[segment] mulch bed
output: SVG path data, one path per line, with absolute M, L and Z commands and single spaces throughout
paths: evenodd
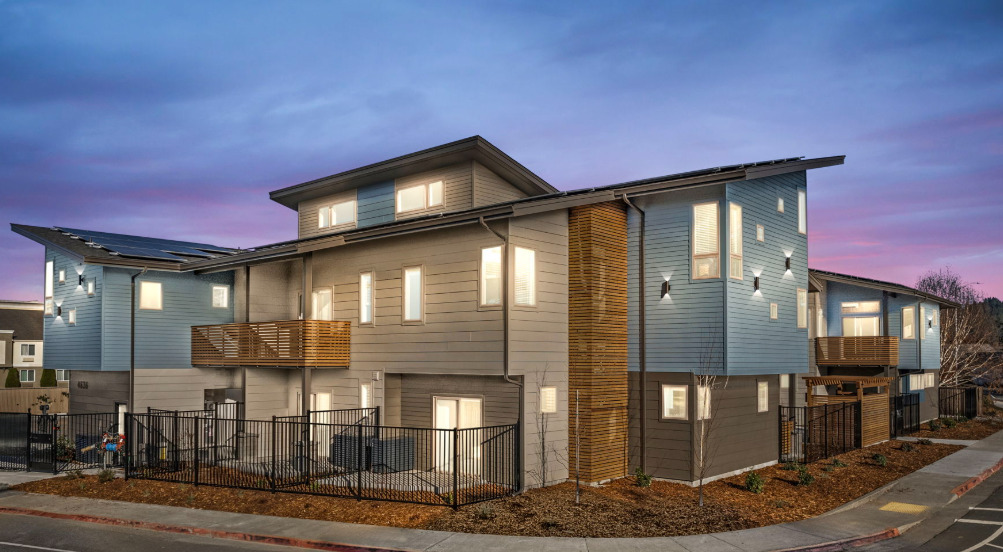
M 178 506 L 192 508 L 390 526 L 476 533 L 534 536 L 611 537 L 673 536 L 743 529 L 799 520 L 821 514 L 963 448 L 949 445 L 910 445 L 914 451 L 902 450 L 903 442 L 891 441 L 838 456 L 847 467 L 834 467 L 829 460 L 807 466 L 816 479 L 810 486 L 798 486 L 798 473 L 777 465 L 757 471 L 766 480 L 763 493 L 757 494 L 744 490 L 745 474 L 705 485 L 705 506 L 697 506 L 698 490 L 684 485 L 655 481 L 650 488 L 637 487 L 633 478 L 620 479 L 602 487 L 582 487 L 581 505 L 574 505 L 574 483 L 565 483 L 482 504 L 463 507 L 456 511 L 445 507 L 381 502 L 205 487 L 146 480 L 116 480 L 101 484 L 93 475 L 78 479 L 56 478 L 17 485 L 21 491 Z M 887 466 L 881 467 L 873 459 L 874 453 L 887 456 Z
M 953 427 L 945 427 L 945 420 L 940 420 L 940 428 L 935 431 L 930 429 L 930 423 L 922 423 L 921 430 L 910 435 L 919 438 L 955 439 L 964 440 L 981 440 L 1003 429 L 1003 414 L 998 410 L 992 409 L 987 416 L 982 416 L 973 420 L 958 423 Z

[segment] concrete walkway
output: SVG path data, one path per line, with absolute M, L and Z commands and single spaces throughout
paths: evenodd
M 971 446 L 979 442 L 978 440 L 945 439 L 933 438 L 929 438 L 928 440 L 935 444 L 941 444 L 965 446 L 966 447 Z M 919 441 L 920 438 L 904 436 L 902 437 L 898 437 L 897 440 L 915 442 Z
M 20 509 L 33 510 L 35 515 L 101 517 L 101 522 L 183 532 L 185 528 L 194 528 L 207 535 L 248 540 L 246 534 L 289 539 L 289 545 L 305 539 L 315 543 L 336 543 L 375 550 L 511 552 L 515 550 L 531 550 L 597 552 L 615 551 L 720 552 L 756 552 L 782 550 L 812 550 L 824 545 L 833 550 L 832 541 L 845 541 L 845 547 L 874 542 L 900 534 L 957 499 L 959 494 L 992 471 L 1003 466 L 1003 432 L 1000 432 L 838 509 L 808 520 L 748 530 L 683 537 L 612 539 L 517 537 L 438 532 L 188 509 L 184 508 L 12 492 L 0 493 L 0 513 L 17 513 Z M 14 474 L 0 472 L 0 483 Z M 338 550 L 337 544 L 323 549 Z

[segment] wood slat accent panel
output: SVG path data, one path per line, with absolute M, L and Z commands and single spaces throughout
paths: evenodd
M 30 409 L 33 414 L 40 414 L 38 396 L 47 395 L 50 399 L 50 405 L 49 414 L 68 413 L 69 397 L 69 389 L 64 387 L 38 387 L 30 388 L 19 388 L 0 389 L 0 412 L 23 413 Z M 36 373 L 41 373 L 40 367 Z M 10 368 L 17 370 L 18 368 Z
M 609 202 L 570 209 L 569 218 L 569 410 L 569 445 L 572 467 L 576 461 L 575 393 L 578 391 L 581 456 L 578 460 L 582 481 L 595 482 L 626 476 L 627 468 L 627 236 L 626 214 L 621 203 Z
M 861 401 L 861 446 L 865 447 L 874 444 L 890 439 L 890 407 L 889 396 L 886 392 L 877 394 L 865 395 L 861 399 L 856 395 L 817 395 L 813 397 L 812 404 L 831 404 Z
M 824 337 L 816 338 L 816 364 L 820 366 L 897 366 L 899 362 L 899 338 L 895 336 L 875 336 L 873 337 Z
M 191 332 L 191 354 L 193 366 L 262 367 L 348 367 L 350 362 L 350 321 L 295 320 L 199 326 L 193 326 Z

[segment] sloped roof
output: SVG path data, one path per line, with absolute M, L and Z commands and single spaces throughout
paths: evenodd
M 957 303 L 932 294 L 928 293 L 900 284 L 856 276 L 814 269 L 809 269 L 809 275 L 810 279 L 843 283 L 891 292 L 916 296 L 937 303 L 946 308 L 957 308 L 961 306 Z
M 0 300 L 0 331 L 14 331 L 14 340 L 43 340 L 43 304 L 36 302 L 8 301 Z

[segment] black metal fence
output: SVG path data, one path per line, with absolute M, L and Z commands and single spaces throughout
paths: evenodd
M 792 406 L 780 406 L 779 457 L 781 462 L 791 462 L 808 463 L 860 448 L 861 411 L 859 402 L 843 403 L 796 407 Z
M 146 413 L 165 415 L 170 415 L 177 414 L 184 417 L 225 418 L 230 418 L 235 419 L 244 417 L 244 404 L 240 402 L 229 402 L 225 403 L 217 403 L 201 410 L 167 410 L 148 407 Z
M 118 434 L 117 414 L 113 413 L 79 414 L 52 414 L 0 413 L 0 470 L 50 471 L 54 473 L 61 471 L 119 465 L 122 458 L 121 451 L 102 448 L 105 434 Z
M 891 397 L 891 403 L 890 418 L 891 438 L 897 437 L 910 434 L 920 430 L 920 395 L 916 393 L 906 393 Z
M 314 420 L 325 418 L 319 411 L 308 417 L 276 418 L 270 421 L 215 418 L 209 428 L 204 418 L 155 413 L 128 415 L 128 452 L 127 477 L 160 480 L 212 486 L 439 505 L 459 506 L 509 495 L 519 490 L 518 425 L 457 429 L 391 427 L 375 425 L 378 413 L 363 414 L 354 424 L 322 423 Z
M 972 419 L 980 415 L 980 405 L 981 393 L 979 387 L 960 387 L 940 386 L 938 390 L 939 417 L 965 418 Z

